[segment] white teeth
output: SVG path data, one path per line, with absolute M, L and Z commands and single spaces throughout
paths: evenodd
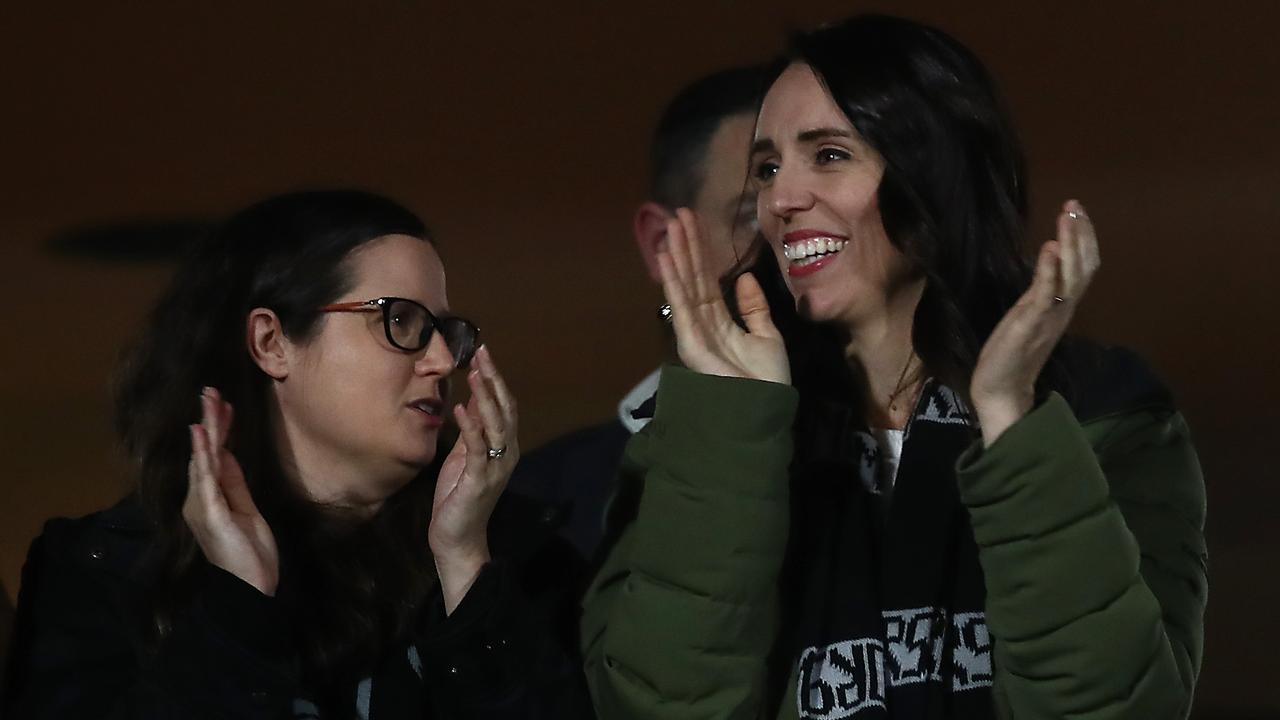
M 846 240 L 827 237 L 820 237 L 784 245 L 784 256 L 789 260 L 795 262 L 803 261 L 816 255 L 838 252 L 847 244 Z

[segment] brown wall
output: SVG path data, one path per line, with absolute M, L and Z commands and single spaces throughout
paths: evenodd
M 115 357 L 170 271 L 166 265 L 115 264 L 53 255 L 47 238 L 68 228 L 121 220 L 206 216 L 299 184 L 355 184 L 387 192 L 419 209 L 438 231 L 450 270 L 452 304 L 477 318 L 521 396 L 526 446 L 608 414 L 617 396 L 659 359 L 663 342 L 650 317 L 660 295 L 647 284 L 627 235 L 630 211 L 642 194 L 646 135 L 663 100 L 684 81 L 707 70 L 772 54 L 785 30 L 840 16 L 856 6 L 848 2 L 768 3 L 761 1 L 617 5 L 605 3 L 470 3 L 443 13 L 440 3 L 384 0 L 366 3 L 212 4 L 197 8 L 122 9 L 114 4 L 7 4 L 0 12 L 0 298 L 4 312 L 0 413 L 0 579 L 13 594 L 26 547 L 47 516 L 86 513 L 116 498 L 128 477 L 109 434 L 105 388 Z M 1036 226 L 1047 238 L 1052 209 L 1066 196 L 1082 197 L 1101 230 L 1105 267 L 1079 319 L 1081 331 L 1142 350 L 1173 384 L 1198 436 L 1211 499 L 1212 596 L 1201 708 L 1280 708 L 1269 685 L 1276 662 L 1264 652 L 1280 644 L 1271 609 L 1280 604 L 1276 541 L 1265 532 L 1269 511 L 1280 499 L 1275 460 L 1262 452 L 1277 437 L 1280 394 L 1272 371 L 1277 344 L 1274 270 L 1280 257 L 1280 115 L 1274 35 L 1280 4 L 1218 2 L 1192 10 L 1133 2 L 1106 8 L 1004 1 L 951 3 L 921 1 L 892 3 L 893 11 L 939 24 L 972 46 L 991 65 L 1014 109 L 1032 160 Z

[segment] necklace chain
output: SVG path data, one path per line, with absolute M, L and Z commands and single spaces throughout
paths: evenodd
M 914 380 L 908 385 L 906 382 L 907 375 L 912 363 L 915 358 L 915 353 L 910 353 L 903 367 L 893 391 L 889 394 L 888 399 L 889 411 L 897 411 L 897 406 L 896 402 L 899 396 L 909 387 L 915 385 Z

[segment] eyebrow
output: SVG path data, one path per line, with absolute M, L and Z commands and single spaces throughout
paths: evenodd
M 801 143 L 808 143 L 832 137 L 850 138 L 854 136 L 851 130 L 835 127 L 823 127 L 806 130 L 798 133 L 797 138 Z M 752 155 L 762 152 L 771 152 L 776 150 L 776 144 L 769 138 L 762 138 L 754 142 L 751 148 Z
M 804 131 L 798 134 L 797 138 L 802 142 L 810 142 L 830 137 L 835 137 L 848 138 L 853 137 L 853 133 L 846 129 L 830 127 L 823 127 Z

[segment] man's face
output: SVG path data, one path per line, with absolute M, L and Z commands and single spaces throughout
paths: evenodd
M 758 233 L 755 192 L 746 183 L 749 150 L 754 130 L 755 118 L 752 113 L 742 113 L 725 118 L 710 139 L 703 163 L 703 181 L 691 208 L 697 215 L 706 235 L 703 248 L 705 265 L 721 277 L 753 248 L 753 242 Z

